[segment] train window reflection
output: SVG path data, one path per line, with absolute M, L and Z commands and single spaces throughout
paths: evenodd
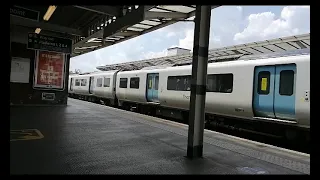
M 233 89 L 233 74 L 209 74 L 211 75 L 207 75 L 207 92 L 213 92 L 228 93 L 232 93 Z

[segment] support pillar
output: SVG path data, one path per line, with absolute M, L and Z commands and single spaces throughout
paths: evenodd
M 187 153 L 187 157 L 192 158 L 202 157 L 203 153 L 203 140 L 205 113 L 206 84 L 207 75 L 208 55 L 209 38 L 210 30 L 211 6 L 203 6 L 197 5 L 196 8 L 194 38 L 193 56 L 192 67 L 191 95 L 189 109 L 190 109 L 189 118 L 188 141 Z

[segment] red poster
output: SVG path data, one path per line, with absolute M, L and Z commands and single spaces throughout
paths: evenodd
M 62 53 L 59 53 L 43 51 L 38 51 L 37 55 L 35 71 L 35 80 L 34 87 L 61 89 L 63 88 L 64 76 L 65 61 L 64 56 L 66 56 Z

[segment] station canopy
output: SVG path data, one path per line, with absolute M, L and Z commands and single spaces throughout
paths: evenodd
M 309 34 L 305 34 L 280 38 L 269 40 L 244 44 L 233 46 L 226 47 L 213 49 L 209 50 L 208 57 L 208 63 L 226 61 L 237 60 L 246 56 L 248 57 L 256 55 L 270 54 L 274 53 L 283 52 L 302 49 L 310 49 L 310 32 Z M 100 66 L 97 67 L 97 69 L 102 71 L 119 70 L 125 71 L 129 70 L 150 69 L 158 68 L 175 66 L 188 65 L 192 63 L 192 53 L 185 53 L 187 54 L 176 55 L 142 60 L 130 62 Z
M 74 56 L 89 52 L 119 43 L 127 40 L 164 27 L 175 23 L 179 21 L 187 21 L 194 17 L 195 13 L 196 5 L 158 5 L 142 6 L 134 5 L 122 9 L 123 17 L 118 18 L 115 16 L 111 18 L 103 19 L 102 18 L 101 22 L 92 26 L 88 30 L 89 36 L 85 37 L 79 37 L 74 45 L 74 51 L 73 56 Z M 216 6 L 212 6 L 212 10 L 213 9 L 220 6 L 218 5 Z M 105 26 L 103 29 L 99 26 Z
M 85 5 L 59 6 L 20 5 L 15 7 L 26 9 L 28 15 L 36 16 L 31 18 L 29 17 L 22 17 L 11 12 L 12 8 L 10 10 L 10 27 L 15 26 L 21 27 L 21 26 L 29 28 L 35 32 L 37 28 L 39 33 L 46 35 L 51 35 L 68 38 L 73 40 L 73 44 L 71 57 L 87 53 L 99 49 L 119 43 L 124 41 L 164 27 L 179 21 L 186 21 L 195 16 L 196 5 L 141 5 L 119 6 L 109 6 L 101 5 L 89 6 Z M 213 9 L 221 5 L 216 5 L 211 7 Z

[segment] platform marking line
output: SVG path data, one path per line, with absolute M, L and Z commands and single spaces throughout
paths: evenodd
M 43 134 L 37 129 L 23 129 L 21 130 L 10 130 L 10 142 L 13 141 L 30 140 L 35 140 L 44 138 Z M 16 136 L 12 138 L 11 137 L 11 136 Z

